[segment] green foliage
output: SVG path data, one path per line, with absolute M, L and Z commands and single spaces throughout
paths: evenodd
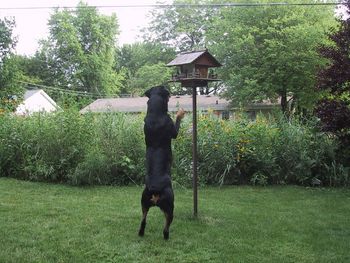
M 64 110 L 80 110 L 88 105 L 98 98 L 97 96 L 90 95 L 65 93 L 64 91 L 51 89 L 46 89 L 45 91 L 57 104 L 60 107 Z
M 14 18 L 7 18 L 5 17 L 4 19 L 0 19 L 0 68 L 1 68 L 3 61 L 4 58 L 9 54 L 11 54 L 16 44 L 17 40 L 12 34 L 13 34 L 13 30 L 15 26 L 15 22 Z
M 133 77 L 129 79 L 129 84 L 131 89 L 131 93 L 140 96 L 142 96 L 146 90 L 153 86 L 156 86 L 162 84 L 166 84 L 171 78 L 172 69 L 165 67 L 165 63 L 159 63 L 151 65 L 148 64 L 144 65 L 138 69 Z
M 330 133 L 338 137 L 341 142 L 341 149 L 339 149 L 340 156 L 344 156 L 344 163 L 350 166 L 350 93 L 350 15 L 350 1 L 346 0 L 342 6 L 344 16 L 338 20 L 340 26 L 334 29 L 328 36 L 330 41 L 329 45 L 323 45 L 319 50 L 320 55 L 329 60 L 328 66 L 318 72 L 318 82 L 317 89 L 326 93 L 324 97 L 320 100 L 315 108 L 315 114 L 320 120 L 320 124 L 322 130 Z
M 260 116 L 253 123 L 244 118 L 234 121 L 223 121 L 207 115 L 200 115 L 198 129 L 198 161 L 200 182 L 204 184 L 256 184 L 260 185 L 271 184 L 290 184 L 311 185 L 314 179 L 320 179 L 324 185 L 349 185 L 348 172 L 336 158 L 336 152 L 338 148 L 338 141 L 314 130 L 314 124 L 304 124 L 297 121 L 288 121 L 281 117 L 278 121 Z M 191 150 L 191 123 L 185 122 L 178 138 L 174 144 L 175 154 L 174 168 L 175 172 L 174 179 L 180 183 L 190 185 L 192 172 L 191 163 L 192 159 Z M 333 165 L 337 167 L 338 178 L 336 182 L 330 178 L 329 168 Z
M 9 176 L 37 181 L 66 182 L 79 185 L 84 184 L 118 184 L 139 183 L 143 180 L 144 160 L 142 134 L 142 121 L 136 117 L 127 119 L 125 115 L 86 115 L 82 116 L 74 110 L 51 114 L 40 114 L 25 118 L 8 115 L 1 116 L 1 129 L 0 136 L 1 142 L 0 173 L 4 176 Z
M 0 175 L 38 181 L 61 182 L 77 185 L 89 185 L 102 184 L 115 185 L 142 184 L 145 174 L 145 147 L 143 129 L 143 116 L 123 114 L 91 114 L 81 115 L 75 110 L 67 111 L 50 114 L 39 114 L 24 118 L 7 114 L 0 117 Z M 349 169 L 338 157 L 339 144 L 337 139 L 316 131 L 314 123 L 304 123 L 294 120 L 289 122 L 284 118 L 270 119 L 259 115 L 254 123 L 237 114 L 237 120 L 224 121 L 215 117 L 211 114 L 200 114 L 198 118 L 198 171 L 200 183 L 204 185 L 245 184 L 263 185 L 270 184 L 286 184 L 313 185 L 315 180 L 320 180 L 323 185 L 346 186 L 350 184 Z M 190 186 L 192 181 L 192 124 L 188 116 L 183 122 L 177 139 L 173 141 L 173 185 Z
M 319 56 L 317 49 L 320 44 L 327 41 L 326 32 L 335 22 L 333 7 L 292 7 L 274 7 L 244 8 L 238 8 L 220 9 L 220 14 L 215 19 L 214 25 L 210 29 L 208 36 L 212 44 L 210 48 L 221 62 L 225 65 L 220 73 L 228 87 L 226 95 L 229 99 L 245 103 L 267 99 L 275 100 L 281 97 L 281 108 L 284 113 L 290 114 L 287 102 L 290 99 L 294 106 L 310 109 L 318 95 L 314 89 L 317 70 L 325 64 L 326 60 Z M 292 1 L 298 3 L 303 1 Z M 272 1 L 262 1 L 267 3 Z
M 13 36 L 13 32 L 15 25 L 15 19 L 5 18 L 0 20 L 0 115 L 6 112 L 13 112 L 16 108 L 21 100 L 20 100 L 23 93 L 21 86 L 17 81 L 21 79 L 22 73 L 18 66 L 18 60 L 16 56 L 12 55 L 13 50 L 17 42 L 17 38 Z
M 113 68 L 115 63 L 115 49 L 116 37 L 118 33 L 118 23 L 115 15 L 107 16 L 99 14 L 96 8 L 88 6 L 80 1 L 76 12 L 65 10 L 61 11 L 57 9 L 51 17 L 49 21 L 50 36 L 47 41 L 42 41 L 42 48 L 36 55 L 38 61 L 43 61 L 38 65 L 43 69 L 42 73 L 38 73 L 40 78 L 45 82 L 49 81 L 51 86 L 55 86 L 68 87 L 75 90 L 86 91 L 98 94 L 114 94 L 118 93 L 124 76 L 116 73 Z
M 10 167 L 16 169 L 19 177 L 32 180 L 59 182 L 66 182 L 73 169 L 80 161 L 83 157 L 87 146 L 90 130 L 90 124 L 88 119 L 84 119 L 74 112 L 59 112 L 53 115 L 39 114 L 29 118 L 7 117 L 7 124 L 15 125 L 17 137 L 21 139 L 6 145 L 8 149 L 15 152 L 20 161 L 15 164 L 10 164 Z M 7 171 L 8 174 L 11 175 L 11 171 Z
M 123 114 L 106 114 L 95 117 L 95 137 L 93 146 L 89 149 L 94 152 L 98 151 L 101 156 L 106 156 L 107 160 L 106 167 L 108 167 L 108 179 L 103 182 L 103 184 L 115 184 L 124 185 L 132 183 L 135 184 L 140 184 L 145 176 L 144 159 L 145 152 L 143 138 L 143 119 L 139 116 L 130 116 Z
M 108 160 L 107 156 L 102 154 L 99 150 L 92 150 L 87 153 L 82 162 L 78 164 L 74 172 L 69 179 L 70 183 L 74 185 L 94 185 L 105 184 L 111 180 L 108 180 L 109 170 Z
M 22 72 L 19 66 L 18 58 L 13 55 L 4 58 L 0 67 L 0 114 L 7 112 L 13 112 L 21 102 L 23 97 L 24 91 L 23 86 L 20 82 L 24 77 Z
M 173 48 L 178 51 L 187 51 L 195 49 L 203 49 L 208 41 L 206 38 L 206 32 L 211 25 L 217 11 L 217 10 L 210 8 L 195 8 L 197 9 L 178 7 L 174 6 L 174 7 L 159 9 L 155 9 L 151 11 L 151 18 L 150 26 L 144 29 L 144 34 L 143 38 L 150 42 L 161 43 Z M 193 4 L 204 4 L 213 1 L 193 0 L 178 0 L 174 1 L 174 5 Z
M 136 43 L 129 45 L 124 45 L 118 50 L 116 58 L 116 71 L 124 73 L 126 77 L 123 83 L 122 93 L 142 95 L 147 88 L 165 83 L 171 79 L 171 69 L 164 66 L 175 57 L 175 52 L 163 45 L 156 43 L 142 42 L 144 43 Z
M 198 121 L 198 171 L 200 183 L 205 184 L 222 184 L 227 183 L 227 178 L 229 174 L 231 174 L 236 166 L 236 161 L 234 157 L 234 148 L 237 142 L 237 137 L 232 136 L 230 124 L 231 123 L 217 119 L 215 116 L 207 115 L 200 115 Z M 192 178 L 192 122 L 187 118 L 185 123 L 184 123 L 179 136 L 177 140 L 174 144 L 176 162 L 174 164 L 175 173 L 178 178 L 186 179 L 187 180 L 182 182 L 190 185 Z
M 144 65 L 148 64 L 149 65 L 157 64 L 161 62 L 166 63 L 173 59 L 175 55 L 174 50 L 163 45 L 158 43 L 142 42 L 138 42 L 131 44 L 126 44 L 117 50 L 116 57 L 116 69 L 119 70 L 122 68 L 126 68 L 132 72 L 134 72 Z

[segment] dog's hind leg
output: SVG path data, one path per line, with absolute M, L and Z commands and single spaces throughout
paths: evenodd
M 150 208 L 142 207 L 142 219 L 138 235 L 140 236 L 144 236 L 145 229 L 146 225 L 146 220 L 149 209 Z
M 163 236 L 165 240 L 168 240 L 169 238 L 169 232 L 170 226 L 173 220 L 173 212 L 171 208 L 171 211 L 165 212 L 164 213 L 166 221 L 165 220 L 165 225 L 163 231 Z
M 165 225 L 163 231 L 163 236 L 165 240 L 169 239 L 169 232 L 170 226 L 173 220 L 174 204 L 174 196 L 172 188 L 168 187 L 170 188 L 166 188 L 163 192 L 163 196 L 162 194 L 159 201 L 159 206 L 162 211 L 164 212 L 165 218 Z
M 150 194 L 147 189 L 148 188 L 145 188 L 142 194 L 141 200 L 142 212 L 142 219 L 139 231 L 139 236 L 144 236 L 144 233 L 146 225 L 146 220 L 149 209 L 151 206 L 151 204 L 149 200 L 150 198 Z

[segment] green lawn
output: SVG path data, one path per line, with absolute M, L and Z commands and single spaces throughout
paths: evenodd
M 149 214 L 145 237 L 141 238 L 137 236 L 141 215 L 139 200 L 142 189 L 138 187 L 106 187 L 78 188 L 69 186 L 27 182 L 4 178 L 0 178 L 0 262 L 165 262 L 326 262 L 350 262 L 350 189 L 340 189 L 289 187 L 232 187 L 199 189 L 199 220 L 192 219 L 192 190 L 175 189 L 175 217 L 171 229 L 169 241 L 163 241 L 162 236 L 164 218 L 159 209 L 153 208 Z

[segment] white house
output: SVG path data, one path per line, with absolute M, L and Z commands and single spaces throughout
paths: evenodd
M 42 90 L 40 89 L 36 89 L 38 90 L 27 90 L 24 95 L 24 99 L 22 103 L 18 106 L 15 112 L 15 114 L 20 115 L 29 115 L 36 112 L 51 112 L 55 111 L 60 108 L 59 107 L 50 97 L 49 95 Z

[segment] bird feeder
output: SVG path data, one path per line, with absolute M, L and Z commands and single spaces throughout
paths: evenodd
M 182 87 L 204 87 L 208 85 L 208 82 L 216 81 L 220 81 L 217 76 L 211 68 L 215 67 L 219 67 L 222 65 L 206 50 L 202 51 L 196 51 L 181 53 L 173 60 L 166 66 L 177 66 L 177 73 L 172 75 L 172 81 L 181 83 Z
M 173 66 L 177 67 L 177 73 L 172 75 L 172 79 L 171 82 L 180 82 L 182 87 L 192 88 L 192 112 L 193 116 L 192 137 L 192 148 L 193 170 L 193 211 L 194 217 L 197 217 L 198 211 L 198 192 L 197 155 L 197 101 L 196 97 L 197 93 L 197 87 L 206 87 L 210 81 L 220 81 L 217 76 L 211 68 L 222 66 L 206 49 L 202 51 L 196 51 L 181 53 L 166 66 Z

